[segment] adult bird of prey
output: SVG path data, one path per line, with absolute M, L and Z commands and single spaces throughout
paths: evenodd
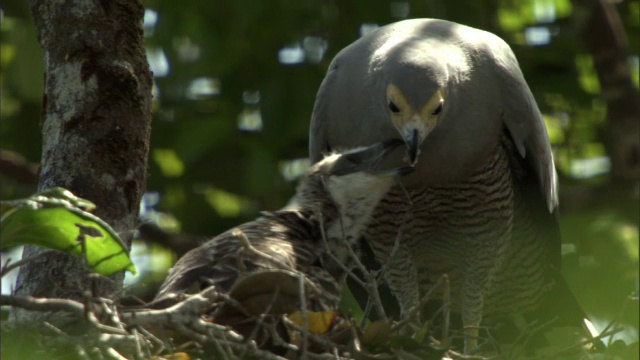
M 281 270 L 297 276 L 302 275 L 308 285 L 305 294 L 306 310 L 315 311 L 336 310 L 341 296 L 341 287 L 352 257 L 346 243 L 356 243 L 379 200 L 395 182 L 397 177 L 414 170 L 398 161 L 396 168 L 380 166 L 385 156 L 393 150 L 403 145 L 401 140 L 395 139 L 360 148 L 329 155 L 313 166 L 301 180 L 297 190 L 297 204 L 274 212 L 264 212 L 261 217 L 219 235 L 182 256 L 170 271 L 153 302 L 153 307 L 166 307 L 180 300 L 186 294 L 213 286 L 226 295 L 239 280 L 256 273 Z M 294 299 L 292 308 L 281 310 L 285 313 L 298 310 L 303 299 Z M 271 295 L 279 291 L 278 284 L 272 284 Z
M 310 126 L 310 156 L 313 163 L 322 159 L 323 153 L 371 144 L 393 137 L 401 139 L 406 143 L 405 160 L 415 165 L 416 171 L 403 179 L 407 191 L 394 186 L 382 199 L 364 237 L 380 265 L 384 266 L 384 276 L 403 313 L 421 304 L 421 298 L 446 273 L 450 283 L 451 309 L 460 316 L 465 329 L 465 352 L 477 346 L 478 327 L 488 319 L 528 312 L 539 308 L 547 295 L 568 290 L 559 275 L 560 259 L 560 239 L 557 216 L 558 199 L 556 174 L 549 140 L 541 114 L 510 47 L 498 37 L 490 33 L 451 22 L 433 19 L 412 19 L 381 27 L 362 37 L 338 53 L 332 62 L 318 92 Z M 582 313 L 579 307 L 573 311 L 553 314 L 580 326 Z M 395 162 L 404 155 L 397 151 L 386 159 Z M 398 246 L 392 250 L 400 231 Z

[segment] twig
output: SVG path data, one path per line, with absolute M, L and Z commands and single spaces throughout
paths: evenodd
M 127 358 L 118 353 L 115 349 L 111 348 L 109 348 L 106 350 L 106 354 L 110 356 L 108 357 L 115 360 L 127 360 Z
M 376 276 L 371 274 L 362 263 L 357 255 L 353 250 L 350 244 L 346 241 L 343 242 L 346 246 L 350 258 L 355 264 L 356 268 L 360 270 L 365 278 L 365 282 L 363 282 L 345 265 L 331 252 L 324 227 L 324 218 L 322 212 L 318 211 L 318 218 L 321 235 L 329 256 L 345 270 L 348 275 L 358 282 L 361 287 L 366 288 L 369 296 L 373 303 L 373 307 L 381 318 L 386 319 L 387 317 L 377 288 L 378 284 Z M 344 226 L 341 216 L 340 218 L 340 224 L 343 237 L 345 233 Z
M 77 301 L 65 299 L 53 299 L 37 298 L 29 296 L 7 295 L 0 295 L 0 305 L 6 305 L 21 308 L 26 310 L 46 312 L 54 312 L 59 311 L 68 312 L 79 318 L 84 318 L 85 306 Z
M 607 332 L 615 323 L 619 321 L 620 318 L 622 318 L 622 315 L 626 309 L 631 299 L 631 297 L 627 297 L 627 299 L 623 304 L 620 310 L 617 314 L 615 318 L 610 321 L 607 325 L 601 332 L 601 334 Z M 607 346 L 610 346 L 611 344 L 612 339 L 610 338 L 608 342 Z M 594 334 L 589 334 L 592 335 Z
M 273 263 L 278 265 L 282 267 L 282 269 L 290 269 L 291 265 L 285 263 L 279 259 L 276 258 L 255 248 L 250 242 L 248 238 L 240 228 L 234 228 L 232 232 L 232 236 L 239 238 L 242 245 L 244 249 L 252 254 L 262 257 Z
M 447 274 L 443 274 L 442 278 L 443 280 L 443 303 L 444 309 L 443 320 L 444 320 L 442 337 L 443 335 L 443 341 L 448 338 L 450 322 L 450 284 L 449 279 Z
M 301 276 L 299 276 L 299 291 L 301 295 L 301 306 L 303 326 L 302 337 L 302 352 L 301 356 L 303 360 L 307 360 L 308 344 L 309 324 L 308 319 L 307 306 L 305 297 L 304 286 L 304 278 Z
M 0 173 L 19 182 L 19 183 L 27 185 L 36 185 L 38 181 L 38 172 L 39 164 L 29 161 L 23 156 L 13 151 L 5 150 L 0 150 Z
M 446 352 L 452 359 L 469 360 L 487 360 L 495 358 L 496 357 L 486 357 L 479 355 L 472 355 L 462 354 L 452 350 L 450 350 Z
M 121 309 L 120 319 L 125 323 L 131 326 L 154 327 L 180 322 L 189 322 L 194 316 L 198 316 L 205 312 L 214 303 L 219 300 L 225 298 L 213 287 L 209 287 L 197 294 L 191 296 L 185 300 L 178 303 L 166 309 L 158 310 Z
M 397 330 L 416 318 L 421 309 L 424 305 L 431 297 L 432 293 L 439 287 L 440 287 L 444 280 L 445 276 L 444 275 L 438 279 L 438 280 L 427 292 L 420 300 L 419 305 L 410 309 L 405 317 L 400 321 L 393 326 L 392 330 Z
M 557 355 L 570 352 L 589 344 L 591 344 L 606 337 L 613 335 L 624 330 L 621 326 L 620 328 L 615 328 L 606 332 L 603 332 L 597 336 L 587 339 L 575 344 L 560 350 L 555 353 Z
M 258 334 L 261 328 L 268 329 L 271 333 L 272 336 L 278 332 L 267 325 L 269 324 L 264 321 L 265 315 L 270 313 L 272 307 L 275 303 L 279 295 L 280 291 L 280 287 L 276 286 L 273 293 L 272 297 L 267 306 L 260 315 L 255 317 L 256 319 L 256 324 L 247 340 L 253 341 L 257 340 Z M 244 357 L 244 353 L 241 357 Z
M 48 250 L 26 258 L 17 261 L 12 263 L 10 257 L 5 263 L 5 264 L 0 271 L 0 278 L 10 272 L 14 269 L 26 264 L 30 262 L 55 252 L 52 250 Z
M 141 333 L 145 338 L 154 343 L 162 350 L 165 348 L 165 343 L 153 334 L 149 332 L 149 331 L 142 327 L 138 327 L 133 329 L 134 330 Z
M 351 270 L 336 257 L 331 250 L 329 246 L 326 234 L 324 227 L 324 218 L 322 213 L 318 211 L 318 217 L 319 227 L 321 235 L 325 248 L 327 255 L 346 273 L 354 279 L 358 285 L 362 287 L 366 287 L 366 283 L 361 279 L 354 274 Z

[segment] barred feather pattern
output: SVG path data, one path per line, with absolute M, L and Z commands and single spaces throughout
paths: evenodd
M 297 190 L 297 204 L 275 212 L 264 212 L 261 217 L 221 234 L 187 253 L 172 268 L 153 302 L 159 303 L 178 294 L 197 292 L 209 286 L 218 287 L 222 293 L 227 293 L 238 279 L 246 274 L 263 270 L 279 269 L 291 271 L 302 275 L 314 285 L 315 294 L 307 294 L 306 305 L 308 310 L 323 311 L 337 308 L 347 271 L 353 263 L 352 254 L 358 256 L 357 242 L 380 198 L 388 191 L 395 180 L 393 176 L 372 175 L 362 172 L 341 176 L 331 176 L 331 162 L 315 165 L 302 180 Z
M 222 293 L 227 293 L 238 279 L 249 273 L 265 270 L 279 269 L 291 271 L 304 275 L 317 289 L 322 289 L 323 297 L 311 296 L 307 302 L 308 309 L 315 311 L 335 309 L 339 301 L 341 289 L 335 278 L 323 269 L 318 251 L 320 235 L 317 221 L 311 212 L 287 211 L 277 211 L 263 214 L 260 218 L 223 233 L 199 247 L 190 251 L 177 262 L 168 275 L 156 298 L 160 299 L 175 294 L 196 292 L 210 286 L 217 286 Z M 253 251 L 246 246 L 241 237 L 245 238 L 252 247 Z M 261 257 L 256 251 L 266 255 Z
M 527 174 L 509 136 L 505 133 L 486 163 L 466 181 L 454 184 L 405 190 L 395 187 L 381 201 L 375 211 L 366 237 L 379 262 L 383 265 L 385 276 L 404 313 L 419 304 L 420 298 L 446 273 L 449 279 L 452 311 L 462 314 L 465 324 L 479 324 L 482 318 L 529 310 L 538 302 L 548 281 L 545 276 L 547 249 L 542 244 L 540 228 L 535 223 L 529 207 L 525 204 L 519 183 Z M 436 290 L 430 300 L 442 300 L 442 290 Z

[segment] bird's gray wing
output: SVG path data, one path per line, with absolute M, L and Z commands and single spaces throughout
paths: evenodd
M 541 190 L 545 198 L 548 211 L 552 212 L 558 205 L 557 180 L 549 138 L 543 119 L 535 100 L 524 78 L 517 61 L 513 53 L 506 43 L 499 41 L 491 45 L 493 59 L 490 63 L 494 64 L 502 102 L 502 118 L 513 140 L 519 154 L 527 160 L 535 174 Z
M 333 151 L 340 151 L 369 145 L 387 140 L 395 135 L 394 129 L 386 114 L 386 103 L 373 95 L 383 93 L 384 89 L 383 78 L 370 74 L 369 65 L 372 48 L 378 45 L 378 39 L 365 37 L 341 50 L 332 61 L 318 91 L 315 102 L 310 126 L 309 141 L 310 157 L 312 164 L 322 160 L 323 156 Z
M 331 118 L 327 116 L 329 100 L 325 99 L 329 96 L 328 92 L 334 88 L 333 84 L 335 80 L 337 70 L 334 59 L 330 66 L 328 72 L 321 85 L 317 93 L 310 126 L 309 141 L 309 151 L 311 163 L 313 164 L 321 160 L 323 156 L 331 151 L 329 147 L 326 131 L 329 126 L 326 122 Z

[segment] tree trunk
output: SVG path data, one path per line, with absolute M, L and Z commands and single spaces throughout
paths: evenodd
M 607 126 L 605 132 L 605 145 L 611 160 L 611 178 L 614 183 L 634 183 L 640 180 L 640 94 L 633 84 L 631 70 L 628 58 L 629 54 L 627 38 L 620 17 L 613 1 L 605 0 L 574 0 L 578 31 L 588 51 L 593 57 L 601 89 L 601 95 L 607 106 Z
M 137 222 L 139 203 L 145 189 L 151 118 L 151 97 L 152 77 L 146 60 L 142 26 L 144 7 L 139 0 L 111 0 L 107 1 L 67 0 L 58 1 L 30 0 L 30 6 L 45 59 L 45 93 L 43 98 L 42 151 L 39 190 L 59 186 L 67 188 L 77 195 L 90 200 L 97 205 L 96 214 L 110 224 L 130 246 L 132 232 Z M 111 278 L 89 279 L 80 257 L 56 253 L 37 259 L 20 269 L 16 290 L 16 294 L 46 297 L 80 299 L 89 291 L 95 296 L 116 297 L 122 286 L 123 274 Z M 42 248 L 29 246 L 24 249 L 23 258 L 43 252 Z M 18 319 L 31 318 L 27 312 L 15 312 Z

